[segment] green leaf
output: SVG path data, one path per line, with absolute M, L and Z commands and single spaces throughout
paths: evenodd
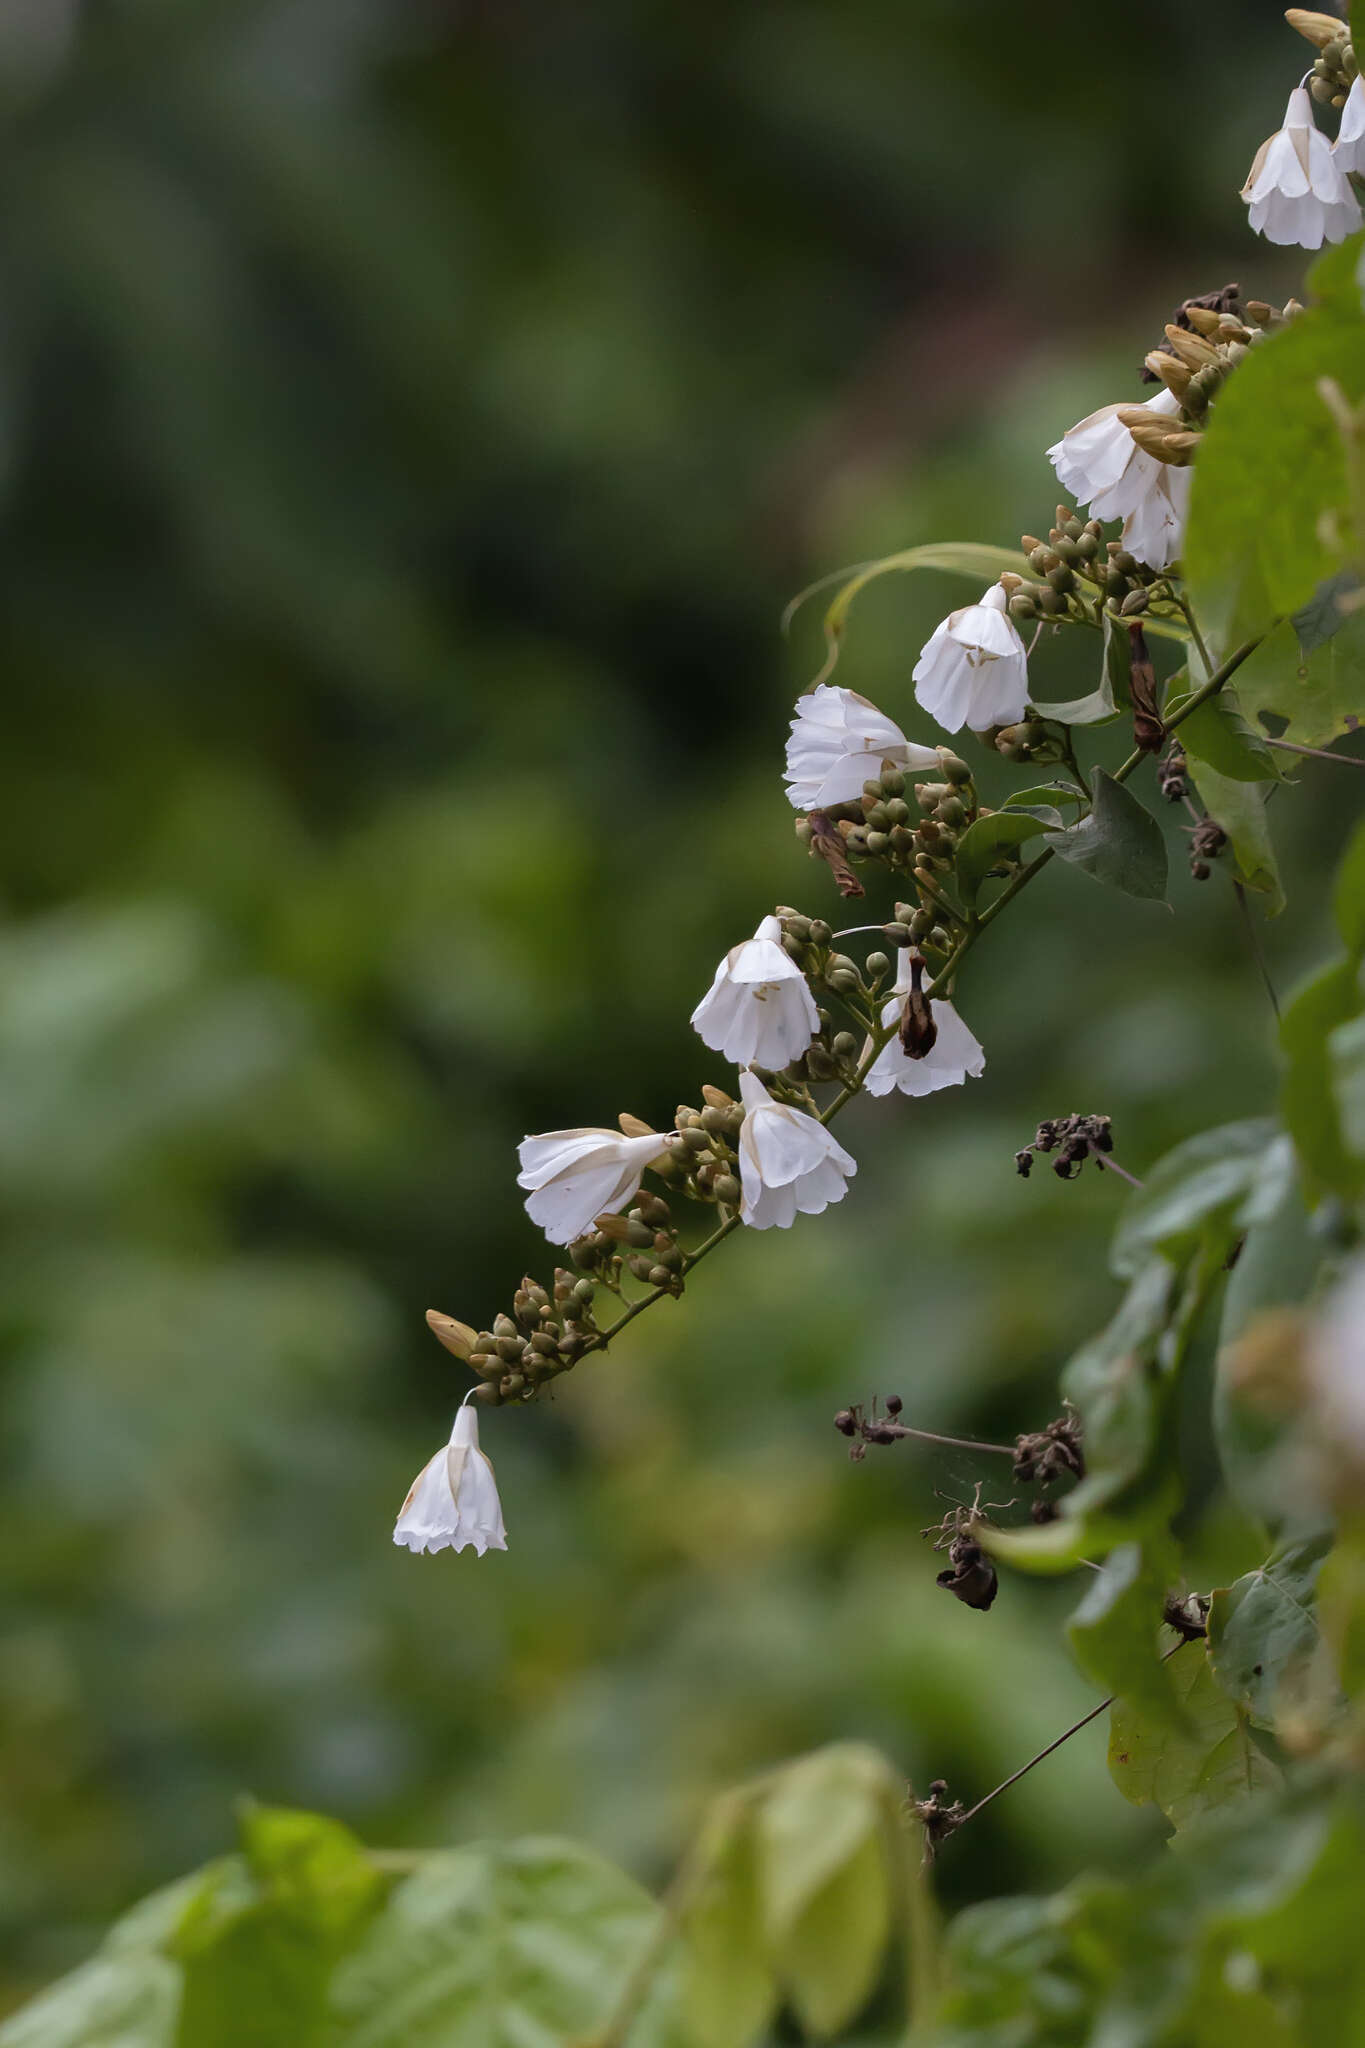
M 1331 1688 L 1315 1608 L 1316 1582 L 1331 1541 L 1330 1532 L 1321 1532 L 1289 1544 L 1276 1553 L 1263 1568 L 1214 1593 L 1208 1625 L 1210 1660 L 1221 1687 L 1254 1722 L 1272 1728 L 1280 1711 L 1305 1706 L 1310 1698 L 1322 1702 Z
M 0 2024 L 0 2048 L 175 2048 L 182 1979 L 180 1968 L 163 1953 L 163 1946 L 204 1884 L 217 1876 L 217 1864 L 150 1895 L 115 1924 L 93 1959 L 68 1974 Z
M 1044 807 L 1055 807 L 1064 802 L 1079 804 L 1088 801 L 1075 786 L 1058 782 L 1033 787 L 1015 792 L 1005 799 L 1002 809 L 1036 809 Z
M 1346 1150 L 1328 1055 L 1329 1035 L 1361 1013 L 1362 1001 L 1356 965 L 1344 960 L 1323 970 L 1302 988 L 1285 1012 L 1279 1037 L 1286 1064 L 1281 1090 L 1281 1114 L 1295 1144 L 1310 1201 L 1328 1191 L 1351 1199 L 1365 1187 L 1365 1164 Z
M 1156 822 L 1129 790 L 1100 768 L 1094 771 L 1092 812 L 1076 824 L 1051 836 L 1048 844 L 1062 858 L 1099 880 L 1140 898 L 1165 901 L 1167 862 L 1165 843 Z
M 1293 1173 L 1293 1156 L 1273 1118 L 1253 1118 L 1202 1131 L 1163 1156 L 1146 1174 L 1144 1186 L 1128 1199 L 1115 1233 L 1110 1256 L 1111 1269 L 1120 1277 L 1133 1278 L 1147 1266 L 1153 1252 L 1161 1252 L 1178 1263 L 1190 1255 L 1200 1242 L 1210 1243 L 1221 1258 L 1240 1231 L 1276 1208 Z
M 1100 684 L 1089 695 L 1062 703 L 1034 703 L 1041 716 L 1069 725 L 1086 725 L 1106 722 L 1131 707 L 1131 643 L 1126 628 L 1106 613 L 1104 620 Z
M 696 1848 L 698 1875 L 682 1920 L 681 2007 L 685 2022 L 698 2042 L 713 2043 L 715 2048 L 747 2048 L 768 2025 L 777 2002 L 777 1988 L 768 1959 L 762 1905 L 756 1807 L 751 1795 L 731 1794 L 715 1803 Z
M 885 1849 L 889 1826 L 903 1795 L 884 1758 L 874 1750 L 852 1743 L 831 1745 L 784 1768 L 764 1800 L 759 1825 L 764 1917 L 768 1944 L 782 1985 L 808 2030 L 825 2037 L 850 2021 L 868 2000 L 882 1967 L 891 1914 L 890 1876 Z
M 1326 1041 L 1332 1091 L 1337 1109 L 1340 1139 L 1344 1151 L 1358 1162 L 1365 1162 L 1365 1016 L 1358 1016 L 1338 1026 L 1329 1033 Z
M 1061 815 L 1054 810 L 1042 817 L 1017 809 L 996 811 L 976 819 L 961 836 L 956 850 L 956 876 L 963 903 L 968 908 L 974 906 L 982 884 L 993 867 L 1016 850 L 1029 837 L 1061 825 Z
M 1323 581 L 1306 605 L 1300 608 L 1291 618 L 1301 657 L 1305 661 L 1336 634 L 1356 607 L 1352 601 L 1360 588 L 1360 579 L 1354 569 L 1345 569 Z
M 314 1815 L 247 1805 L 241 1819 L 243 1858 L 225 1860 L 215 1881 L 204 1886 L 177 1927 L 169 1949 L 186 1970 L 177 2048 L 229 2048 L 247 2036 L 263 2048 L 302 2048 L 321 2039 L 326 2025 L 327 1992 L 333 1967 L 379 1905 L 384 1883 L 356 1839 L 339 1823 Z
M 1288 619 L 1279 624 L 1237 671 L 1237 694 L 1245 715 L 1272 735 L 1308 746 L 1329 746 L 1337 739 L 1356 731 L 1365 719 L 1365 618 L 1358 612 L 1344 619 L 1336 633 L 1304 657 L 1293 623 Z
M 1324 1562 L 1318 1585 L 1318 1611 L 1324 1639 L 1331 1651 L 1338 1680 L 1347 1697 L 1357 1704 L 1365 1693 L 1365 1525 L 1357 1513 L 1344 1521 L 1334 1547 Z
M 341 1963 L 332 1984 L 333 2031 L 328 2048 L 518 2048 L 555 2048 L 604 2024 L 658 1929 L 660 1909 L 642 1888 L 602 1857 L 568 1841 L 531 1838 L 503 1845 L 485 1844 L 433 1855 L 417 1873 L 398 1884 L 357 1948 Z
M 1338 929 L 1348 953 L 1358 961 L 1365 953 L 1365 823 L 1356 828 L 1337 868 L 1333 897 L 1333 908 Z
M 1222 1804 L 1245 1798 L 1278 1782 L 1278 1772 L 1252 1737 L 1248 1717 L 1218 1685 L 1202 1646 L 1196 1642 L 1182 1647 L 1171 1660 L 1172 1685 L 1185 1713 L 1184 1727 L 1156 1721 L 1121 1701 L 1112 1711 L 1109 1750 L 1110 1774 L 1132 1804 L 1156 1804 L 1177 1829 Z
M 1274 1312 L 1304 1301 L 1321 1265 L 1322 1246 L 1313 1235 L 1297 1175 L 1284 1184 L 1277 1207 L 1249 1229 L 1228 1281 L 1219 1336 L 1212 1409 L 1214 1434 L 1225 1479 L 1239 1505 L 1273 1532 L 1312 1520 L 1316 1510 L 1305 1490 L 1297 1430 L 1302 1398 L 1292 1363 L 1282 1375 L 1276 1367 L 1287 1337 Z M 1238 1348 L 1248 1335 L 1252 1349 Z
M 1117 1695 L 1154 1722 L 1179 1723 L 1183 1718 L 1169 1669 L 1158 1654 L 1158 1636 L 1168 1581 L 1145 1546 L 1130 1542 L 1115 1549 L 1088 1586 L 1084 1599 L 1068 1624 L 1068 1636 L 1078 1664 L 1103 1691 Z
M 1280 768 L 1263 735 L 1248 724 L 1229 685 L 1181 720 L 1178 732 L 1179 743 L 1194 760 L 1208 765 L 1224 778 L 1245 782 L 1280 781 L 1282 777 Z M 1167 717 L 1179 711 L 1193 693 L 1187 690 L 1166 702 Z
M 1276 916 L 1284 908 L 1285 897 L 1266 819 L 1267 788 L 1245 780 L 1237 780 L 1221 774 L 1207 762 L 1192 755 L 1188 758 L 1190 775 L 1211 816 L 1227 834 L 1240 880 L 1246 888 L 1266 897 L 1266 916 Z
M 1200 444 L 1184 547 L 1184 562 L 1192 603 L 1211 643 L 1226 652 L 1246 636 L 1303 607 L 1322 583 L 1344 566 L 1343 546 L 1333 533 L 1349 533 L 1349 493 L 1342 439 L 1317 386 L 1330 376 L 1353 405 L 1365 398 L 1365 326 L 1356 307 L 1348 316 L 1330 306 L 1308 312 L 1258 342 L 1223 389 Z

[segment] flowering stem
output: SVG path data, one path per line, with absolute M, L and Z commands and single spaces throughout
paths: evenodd
M 1095 1153 L 1093 1156 L 1097 1165 L 1103 1170 L 1113 1172 L 1135 1189 L 1142 1189 L 1145 1183 L 1118 1164 L 1111 1156 Z
M 887 1418 L 878 1420 L 878 1427 L 884 1431 L 891 1430 L 896 1436 L 910 1438 L 948 1447 L 1007 1456 L 1013 1459 L 1018 1455 L 1018 1447 L 981 1440 L 966 1439 L 909 1426 Z

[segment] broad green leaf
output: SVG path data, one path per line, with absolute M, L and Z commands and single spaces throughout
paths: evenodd
M 827 2040 L 854 2019 L 869 2001 L 885 1965 L 892 1906 L 885 1828 L 867 1834 L 852 1856 L 827 1882 L 797 1919 L 775 1958 L 786 1995 L 807 2033 Z M 715 2037 L 703 2034 L 700 2038 L 708 2043 Z
M 1338 930 L 1349 954 L 1358 961 L 1365 953 L 1365 824 L 1357 827 L 1338 865 L 1333 892 L 1333 907 Z
M 1365 232 L 1358 231 L 1340 243 L 1328 246 L 1310 265 L 1305 282 L 1305 297 L 1315 305 L 1322 305 L 1347 318 L 1362 317 L 1361 265 L 1365 252 Z M 1351 9 L 1351 28 L 1356 47 L 1365 47 L 1365 13 L 1359 7 Z M 1343 11 L 1334 7 L 1320 11 L 1338 15 Z
M 556 2048 L 604 2024 L 658 1929 L 660 1908 L 639 1885 L 596 1853 L 568 1841 L 532 1838 L 501 1845 L 478 1845 L 432 1856 L 417 1873 L 401 1882 L 332 1981 L 333 2029 L 330 2048 L 521 2048 Z
M 1100 768 L 1094 771 L 1092 809 L 1088 816 L 1066 830 L 1052 834 L 1048 845 L 1062 858 L 1099 880 L 1142 899 L 1165 900 L 1167 867 L 1165 842 L 1154 819 L 1129 790 Z
M 1335 1544 L 1323 1566 L 1318 1585 L 1318 1610 L 1323 1636 L 1332 1653 L 1337 1677 L 1345 1695 L 1358 1706 L 1365 1694 L 1365 1524 L 1357 1513 L 1344 1521 Z
M 1278 1713 L 1326 1703 L 1331 1687 L 1315 1610 L 1316 1582 L 1331 1541 L 1330 1533 L 1323 1532 L 1282 1547 L 1261 1570 L 1245 1575 L 1231 1587 L 1215 1590 L 1209 1620 L 1209 1653 L 1214 1673 L 1223 1689 L 1252 1720 L 1265 1728 L 1274 1726 Z
M 888 1819 L 896 1813 L 902 1794 L 883 1756 L 858 1744 L 837 1744 L 800 1759 L 781 1772 L 762 1804 L 759 1827 L 764 1917 L 768 1941 L 783 1986 L 810 2030 L 826 2036 L 851 2019 L 868 1999 L 881 1968 L 891 1913 L 890 1880 L 885 1847 Z
M 1306 605 L 1293 614 L 1290 623 L 1294 629 L 1301 656 L 1304 661 L 1336 634 L 1356 607 L 1353 601 L 1360 588 L 1360 579 L 1353 569 L 1339 571 L 1320 585 Z
M 715 2048 L 748 2048 L 768 2025 L 777 2002 L 777 1988 L 769 1961 L 763 1918 L 756 1807 L 752 1796 L 736 1793 L 716 1802 L 695 1850 L 697 1873 L 682 1920 L 681 2007 L 685 2022 L 698 2042 L 713 2043 Z
M 1358 1016 L 1332 1029 L 1326 1041 L 1332 1089 L 1338 1113 L 1340 1137 L 1344 1150 L 1357 1161 L 1365 1161 L 1365 1016 Z
M 1212 1409 L 1214 1432 L 1225 1480 L 1241 1508 L 1273 1531 L 1312 1520 L 1317 1510 L 1306 1492 L 1297 1429 L 1302 1404 L 1298 1373 L 1280 1313 L 1306 1299 L 1320 1266 L 1323 1248 L 1314 1236 L 1296 1175 L 1283 1186 L 1277 1208 L 1249 1229 L 1228 1280 L 1220 1329 Z
M 1223 1803 L 1243 1799 L 1278 1782 L 1278 1772 L 1252 1737 L 1249 1719 L 1217 1683 L 1201 1644 L 1197 1642 L 1182 1646 L 1171 1659 L 1173 1687 L 1187 1717 L 1184 1727 L 1155 1721 L 1120 1701 L 1112 1711 L 1109 1756 L 1111 1776 L 1132 1804 L 1156 1804 L 1177 1829 Z
M 1229 1248 L 1240 1230 L 1276 1208 L 1293 1173 L 1293 1154 L 1272 1118 L 1253 1118 L 1206 1130 L 1176 1146 L 1145 1173 L 1144 1186 L 1128 1198 L 1115 1233 L 1110 1256 L 1111 1269 L 1120 1277 L 1131 1278 L 1143 1271 L 1155 1250 L 1178 1262 L 1187 1257 L 1201 1240 L 1215 1241 L 1221 1254 Z
M 1282 779 L 1281 770 L 1263 734 L 1249 725 L 1231 688 L 1226 687 L 1181 720 L 1178 730 L 1179 743 L 1193 760 L 1208 765 L 1224 778 L 1246 782 L 1274 782 Z M 1167 716 L 1180 711 L 1192 694 L 1188 690 L 1166 703 Z
M 1264 897 L 1266 916 L 1276 916 L 1284 907 L 1285 899 L 1278 866 L 1270 838 L 1266 812 L 1268 791 L 1265 785 L 1224 776 L 1204 760 L 1192 754 L 1188 758 L 1190 775 L 1209 813 L 1227 834 L 1239 878 L 1246 888 Z
M 969 909 L 974 906 L 982 884 L 991 870 L 1001 859 L 1014 854 L 1027 838 L 1061 825 L 1061 815 L 1053 809 L 1041 817 L 1018 808 L 993 812 L 979 817 L 963 832 L 956 851 L 956 876 L 963 903 Z
M 1306 1191 L 1313 1201 L 1328 1191 L 1351 1199 L 1365 1186 L 1365 1164 L 1345 1149 L 1328 1053 L 1329 1035 L 1361 1013 L 1362 1001 L 1356 966 L 1344 960 L 1318 973 L 1297 995 L 1284 1014 L 1279 1038 L 1286 1063 L 1281 1090 L 1281 1115 L 1293 1140 L 1303 1171 Z
M 1183 1719 L 1168 1667 L 1158 1652 L 1158 1636 L 1168 1581 L 1147 1547 L 1129 1542 L 1114 1549 L 1087 1588 L 1083 1600 L 1068 1624 L 1068 1636 L 1078 1664 L 1103 1691 L 1119 1696 L 1154 1721 L 1178 1722 Z
M 1335 740 L 1356 731 L 1365 720 L 1365 617 L 1359 611 L 1344 618 L 1336 633 L 1305 656 L 1292 621 L 1281 622 L 1236 672 L 1238 700 L 1247 719 L 1274 737 L 1309 746 L 1330 746 Z
M 1365 321 L 1326 307 L 1309 312 L 1259 341 L 1221 393 L 1199 447 L 1183 553 L 1189 592 L 1208 639 L 1225 653 L 1244 638 L 1307 604 L 1320 584 L 1344 566 L 1341 535 L 1349 532 L 1349 492 L 1341 436 L 1318 390 L 1320 379 L 1332 378 L 1352 405 L 1365 399 Z
M 1036 810 L 1043 807 L 1055 807 L 1064 802 L 1080 804 L 1088 801 L 1074 785 L 1057 782 L 1032 787 L 1014 792 L 1004 800 L 1003 809 L 1029 809 Z
M 177 2048 L 228 2048 L 246 2036 L 264 2048 L 300 2048 L 322 2039 L 327 2023 L 327 1993 L 333 1967 L 379 1906 L 384 1883 L 358 1842 L 341 1824 L 316 1815 L 252 1806 L 245 1808 L 241 1823 L 243 1856 L 223 1863 L 217 1881 L 203 1887 L 175 1931 L 169 1950 L 184 1966 L 184 1993 Z
M 1100 682 L 1095 691 L 1083 697 L 1061 703 L 1035 703 L 1036 710 L 1044 717 L 1069 725 L 1086 725 L 1106 722 L 1131 707 L 1131 645 L 1127 630 L 1107 613 L 1104 619 Z
M 164 1945 L 206 1881 L 213 1881 L 220 1866 L 213 1865 L 149 1896 L 114 1925 L 96 1955 L 0 2023 L 0 2048 L 175 2048 L 181 1999 L 182 1972 L 164 1953 Z

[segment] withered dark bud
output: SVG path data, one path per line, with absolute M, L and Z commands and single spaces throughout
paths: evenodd
M 1203 1639 L 1207 1636 L 1206 1617 L 1207 1605 L 1197 1593 L 1184 1597 L 1171 1592 L 1166 1598 L 1163 1610 L 1163 1621 L 1186 1641 Z
M 842 898 L 862 898 L 865 893 L 862 885 L 853 873 L 846 856 L 843 838 L 829 814 L 822 810 L 812 810 L 806 820 L 811 829 L 810 848 L 812 853 L 827 862 Z
M 1056 1503 L 1045 1498 L 1036 1498 L 1030 1506 L 1030 1521 L 1036 1525 L 1046 1525 L 1057 1519 L 1060 1509 Z
M 1226 313 L 1240 316 L 1241 306 L 1240 283 L 1229 283 L 1220 290 L 1185 299 L 1175 311 L 1173 325 L 1190 332 L 1193 324 L 1188 316 L 1191 307 L 1219 314 Z M 1142 381 L 1149 383 L 1160 382 L 1159 376 L 1145 363 L 1140 373 Z M 1165 332 L 1158 347 L 1165 346 Z
M 1016 1170 L 1020 1177 L 1029 1178 L 1033 1161 L 1033 1156 L 1031 1148 L 1023 1148 L 1014 1154 Z
M 834 1428 L 846 1436 L 851 1437 L 855 1435 L 857 1430 L 857 1423 L 854 1416 L 850 1410 L 845 1409 L 838 1412 L 834 1418 Z
M 1176 740 L 1172 740 L 1170 748 L 1158 767 L 1157 772 L 1158 783 L 1163 797 L 1170 802 L 1181 802 L 1186 792 L 1185 778 L 1187 769 L 1187 759 L 1183 749 Z
M 992 1606 L 998 1591 L 998 1576 L 995 1568 L 976 1543 L 965 1537 L 960 1537 L 949 1547 L 950 1567 L 937 1575 L 936 1584 L 976 1611 L 987 1611 Z
M 902 1397 L 894 1394 L 888 1396 L 885 1403 L 888 1414 L 894 1417 L 901 1413 L 903 1406 Z
M 923 1059 L 935 1044 L 938 1034 L 930 1000 L 922 991 L 924 961 L 919 955 L 913 955 L 910 962 L 911 986 L 903 1005 L 899 1033 L 900 1044 L 908 1058 Z
M 1130 646 L 1130 684 L 1133 712 L 1134 743 L 1143 752 L 1158 752 L 1165 742 L 1165 728 L 1158 708 L 1155 670 L 1140 621 L 1132 618 L 1128 623 Z

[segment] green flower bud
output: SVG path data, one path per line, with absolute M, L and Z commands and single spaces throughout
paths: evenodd
M 888 829 L 892 821 L 886 805 L 880 800 L 865 811 L 865 822 L 869 831 L 884 832 Z
M 472 1370 L 482 1378 L 501 1376 L 504 1365 L 494 1350 L 476 1350 L 471 1355 L 468 1362 Z
M 695 1153 L 700 1153 L 707 1149 L 708 1141 L 707 1135 L 700 1125 L 700 1116 L 697 1125 L 689 1127 L 682 1132 L 683 1146 Z
M 1131 591 L 1123 600 L 1120 606 L 1120 613 L 1126 617 L 1139 615 L 1147 609 L 1150 601 L 1149 593 L 1144 587 Z
M 793 912 L 783 913 L 782 921 L 787 934 L 804 944 L 811 940 L 811 919 L 801 914 Z
M 1063 564 L 1048 572 L 1047 581 L 1053 591 L 1062 594 L 1067 594 L 1074 590 L 1076 581 L 1074 571 L 1068 566 Z
M 867 853 L 874 858 L 884 856 L 890 849 L 890 840 L 885 830 L 871 830 L 866 834 L 865 843 Z
M 945 825 L 959 830 L 967 824 L 967 810 L 960 798 L 953 797 L 944 801 L 938 808 L 937 817 Z
M 1037 600 L 1039 610 L 1048 616 L 1057 616 L 1068 610 L 1064 597 L 1051 587 L 1046 586 L 1039 592 Z M 1068 576 L 1072 573 L 1067 571 Z
M 515 1325 L 505 1313 L 500 1313 L 494 1318 L 493 1331 L 495 1338 L 502 1339 L 510 1339 L 516 1335 Z
M 1054 565 L 1057 558 L 1049 547 L 1039 544 L 1028 555 L 1030 565 L 1039 576 L 1045 575 L 1048 569 Z
M 840 1031 L 833 1039 L 831 1049 L 836 1057 L 842 1059 L 851 1058 L 857 1051 L 857 1040 L 852 1032 Z
M 837 1063 L 829 1052 L 817 1043 L 809 1047 L 805 1056 L 805 1063 L 810 1080 L 818 1082 L 831 1080 L 837 1077 L 838 1069 Z
M 894 797 L 886 806 L 887 815 L 892 826 L 903 826 L 909 821 L 911 814 L 908 804 L 900 797 Z
M 875 952 L 868 955 L 865 964 L 865 970 L 868 976 L 874 979 L 878 979 L 884 976 L 889 970 L 891 962 L 884 952 Z
M 556 1356 L 558 1352 L 558 1346 L 557 1339 L 544 1331 L 536 1331 L 530 1339 L 531 1346 L 536 1353 L 542 1356 Z
M 1017 621 L 1029 622 L 1037 617 L 1037 608 L 1033 598 L 1024 591 L 1020 591 L 1010 598 L 1008 608 L 1011 615 Z
M 858 977 L 855 970 L 849 968 L 831 972 L 828 977 L 830 986 L 839 994 L 849 994 L 854 992 L 858 985 Z
M 519 1337 L 500 1335 L 495 1341 L 495 1349 L 499 1358 L 505 1362 L 512 1363 L 520 1360 L 525 1346 Z
M 943 783 L 923 783 L 918 786 L 917 797 L 921 811 L 927 814 L 932 812 L 941 800 L 952 793 L 951 785 Z
M 1094 561 L 1099 551 L 1099 540 L 1093 533 L 1083 530 L 1075 544 L 1080 560 L 1087 563 Z
M 1103 585 L 1106 596 L 1112 600 L 1121 600 L 1127 593 L 1129 586 L 1127 577 L 1115 566 L 1111 564 L 1105 574 Z
M 936 749 L 945 776 L 950 784 L 960 787 L 969 784 L 972 779 L 972 772 L 968 765 L 947 747 L 940 747 Z
M 865 781 L 862 787 L 862 802 L 865 807 L 875 806 L 880 803 L 882 792 L 880 779 Z
M 581 1278 L 574 1284 L 573 1293 L 578 1302 L 586 1304 L 594 1299 L 595 1289 L 593 1283 L 585 1278 Z
M 950 941 L 947 933 L 941 925 L 935 925 L 931 930 L 925 942 L 928 947 L 937 952 L 946 954 L 950 949 Z
M 654 1261 L 640 1253 L 636 1252 L 629 1255 L 626 1262 L 631 1273 L 637 1278 L 643 1281 L 649 1281 L 654 1268 Z
M 913 916 L 910 928 L 913 940 L 921 943 L 927 936 L 933 927 L 934 922 L 932 913 L 922 909 Z
M 830 944 L 832 937 L 832 928 L 825 920 L 816 919 L 811 921 L 810 934 L 810 942 L 817 947 L 826 947 Z
M 802 816 L 795 819 L 795 833 L 799 841 L 804 845 L 809 846 L 813 836 L 813 829 L 807 817 Z
M 883 795 L 888 798 L 897 799 L 902 797 L 905 786 L 905 776 L 902 770 L 893 766 L 884 769 L 881 777 L 880 788 Z
M 669 1286 L 673 1277 L 667 1268 L 660 1264 L 657 1264 L 648 1270 L 647 1277 L 651 1285 L 658 1288 L 665 1288 Z
M 742 1191 L 740 1182 L 733 1174 L 723 1174 L 716 1177 L 713 1186 L 713 1192 L 717 1200 L 729 1207 L 734 1207 L 739 1203 Z
M 506 1375 L 500 1383 L 500 1391 L 504 1398 L 514 1398 L 522 1393 L 526 1385 L 526 1381 L 524 1375 L 518 1371 Z

